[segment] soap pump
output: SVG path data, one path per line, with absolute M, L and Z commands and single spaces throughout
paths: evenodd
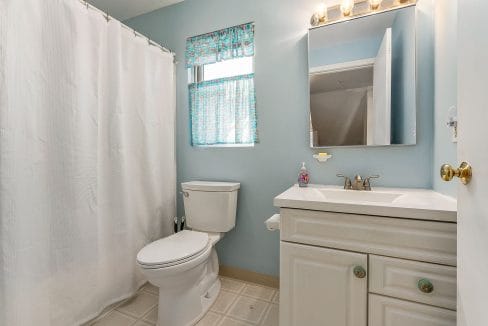
M 305 162 L 302 162 L 302 166 L 299 173 L 298 178 L 298 183 L 300 187 L 307 187 L 310 180 L 310 175 L 305 165 Z

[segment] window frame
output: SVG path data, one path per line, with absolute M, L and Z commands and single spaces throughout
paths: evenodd
M 230 60 L 225 60 L 223 61 L 211 64 L 207 64 L 194 66 L 190 68 L 187 68 L 188 80 L 188 84 L 204 82 L 205 81 L 215 80 L 214 79 L 210 79 L 206 80 L 205 77 L 205 67 L 209 65 L 212 65 L 221 63 L 229 61 Z M 251 56 L 253 57 L 242 57 L 245 58 L 252 58 L 250 63 L 251 65 L 251 72 L 246 73 L 238 75 L 227 76 L 223 77 L 215 78 L 216 79 L 241 76 L 251 74 L 255 74 L 255 56 Z M 229 59 L 232 60 L 239 60 L 243 58 L 238 58 L 236 59 Z

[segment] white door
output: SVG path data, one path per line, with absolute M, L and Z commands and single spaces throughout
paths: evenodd
M 280 326 L 367 326 L 367 255 L 311 246 L 280 242 L 280 281 Z M 362 268 L 364 272 L 364 278 L 356 277 L 355 268 Z
M 488 7 L 488 0 L 464 0 L 458 3 L 458 109 L 459 118 L 458 161 L 468 161 L 473 167 L 473 180 L 466 186 L 460 184 L 458 190 L 458 326 L 488 326 L 488 182 L 488 21 L 487 17 Z
M 391 28 L 387 28 L 382 42 L 375 60 L 374 69 L 373 94 L 373 106 L 368 106 L 367 119 L 367 145 L 389 145 L 391 141 L 391 95 L 392 61 L 392 32 Z

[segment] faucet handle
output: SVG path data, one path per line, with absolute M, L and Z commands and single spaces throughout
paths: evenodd
M 364 180 L 366 180 L 378 178 L 380 178 L 380 175 L 372 175 L 368 177 Z
M 342 174 L 336 174 L 337 178 L 338 177 L 344 178 L 344 189 L 352 189 L 352 183 L 350 178 Z
M 364 190 L 370 191 L 371 190 L 371 186 L 370 179 L 373 179 L 380 178 L 380 175 L 372 175 L 366 178 L 365 178 L 363 182 Z

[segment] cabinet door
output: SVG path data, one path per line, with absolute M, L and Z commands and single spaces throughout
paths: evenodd
M 280 326 L 366 326 L 367 322 L 367 255 L 291 243 L 280 242 Z M 364 269 L 365 275 L 355 274 L 358 270 L 357 266 Z
M 456 326 L 456 312 L 449 310 L 392 298 L 371 294 L 369 298 L 369 322 L 368 326 Z

